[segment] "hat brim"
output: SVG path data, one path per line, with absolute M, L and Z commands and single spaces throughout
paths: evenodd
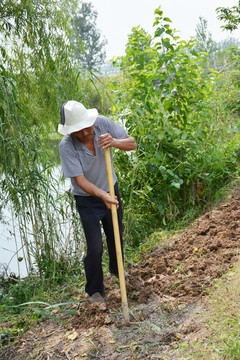
M 98 113 L 97 109 L 88 109 L 87 112 L 87 117 L 84 118 L 84 120 L 75 124 L 70 126 L 59 124 L 58 127 L 58 132 L 62 134 L 63 135 L 67 135 L 77 131 L 79 131 L 85 128 L 89 127 L 93 125 L 98 115 Z

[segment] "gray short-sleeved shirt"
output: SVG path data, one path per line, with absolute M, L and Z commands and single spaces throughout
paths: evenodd
M 98 116 L 94 124 L 94 143 L 96 156 L 94 155 L 79 141 L 77 137 L 72 134 L 64 136 L 59 145 L 60 156 L 62 167 L 65 178 L 71 178 L 72 190 L 73 195 L 89 196 L 86 192 L 77 185 L 74 179 L 75 176 L 84 175 L 86 179 L 104 191 L 108 191 L 108 182 L 105 161 L 105 156 L 103 148 L 98 147 L 99 137 L 101 134 L 110 133 L 113 138 L 122 139 L 127 138 L 127 132 L 118 124 L 106 117 L 102 116 Z M 113 181 L 116 182 L 116 175 L 113 168 Z

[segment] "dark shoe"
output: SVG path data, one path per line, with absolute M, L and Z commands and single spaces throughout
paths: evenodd
M 97 292 L 95 293 L 88 298 L 90 299 L 88 299 L 91 304 L 96 303 L 105 303 L 105 300 L 104 299 L 99 292 Z

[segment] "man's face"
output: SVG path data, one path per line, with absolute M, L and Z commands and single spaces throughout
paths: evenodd
M 85 128 L 79 131 L 73 132 L 73 133 L 82 143 L 90 141 L 92 138 L 93 140 L 94 131 L 94 127 L 92 126 Z

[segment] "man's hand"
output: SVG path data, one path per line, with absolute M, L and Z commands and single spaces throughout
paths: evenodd
M 117 196 L 115 196 L 115 200 L 111 198 L 110 194 L 108 193 L 106 193 L 101 197 L 105 204 L 108 209 L 111 209 L 111 204 L 115 204 L 118 210 L 119 204 L 119 203 L 117 199 Z
M 118 148 L 118 149 L 127 151 L 136 149 L 137 145 L 134 138 L 130 136 L 125 137 L 127 138 L 122 139 L 118 139 L 114 138 L 108 133 L 100 135 L 99 140 L 99 142 L 98 146 L 103 148 L 104 149 L 108 148 L 109 147 L 113 147 Z
M 99 143 L 98 145 L 99 147 L 103 147 L 104 149 L 110 147 L 114 146 L 114 140 L 110 134 L 108 133 L 100 135 L 99 139 Z

